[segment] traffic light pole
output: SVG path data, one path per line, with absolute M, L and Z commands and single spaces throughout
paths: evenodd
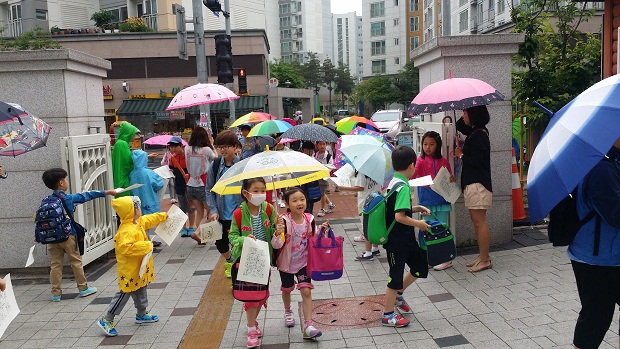
M 229 117 L 230 123 L 234 122 L 236 118 L 236 113 L 235 100 L 229 101 L 230 111 L 230 115 Z M 226 34 L 230 37 L 232 43 L 231 29 L 230 16 L 225 16 L 225 28 Z M 230 3 L 229 5 L 230 0 L 224 0 L 224 10 L 226 13 L 230 13 Z M 229 89 L 234 90 L 234 83 L 227 83 Z M 233 78 L 234 76 L 234 67 L 233 69 Z
M 199 83 L 208 83 L 208 75 L 206 53 L 204 38 L 204 31 L 203 12 L 202 7 L 203 5 L 201 0 L 192 0 L 192 6 L 194 30 L 195 46 L 196 55 L 197 77 Z M 207 130 L 211 130 L 210 113 L 210 107 L 207 103 L 200 105 L 200 117 L 206 117 L 207 126 Z

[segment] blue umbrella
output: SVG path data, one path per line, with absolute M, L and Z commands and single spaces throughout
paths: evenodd
M 534 151 L 529 167 L 527 181 L 528 201 L 531 221 L 536 221 L 545 217 L 553 207 L 571 192 L 585 176 L 607 153 L 620 134 L 620 75 L 614 75 L 590 87 L 557 112 L 552 118 L 542 138 Z

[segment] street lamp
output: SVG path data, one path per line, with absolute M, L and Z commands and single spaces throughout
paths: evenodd
M 291 103 L 291 99 L 289 98 L 284 98 L 283 103 L 284 101 L 284 105 L 285 117 L 290 117 L 289 112 L 290 111 L 289 108 Z M 288 88 L 293 84 L 287 79 L 284 83 L 287 89 Z

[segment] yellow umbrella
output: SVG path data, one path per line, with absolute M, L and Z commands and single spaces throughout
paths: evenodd
M 232 194 L 240 194 L 241 190 L 242 180 L 257 177 L 265 177 L 268 182 L 267 187 L 269 190 L 297 186 L 328 177 L 330 170 L 314 158 L 300 152 L 290 151 L 265 151 L 243 160 L 237 163 L 230 168 L 224 174 L 215 184 L 211 191 L 221 195 Z
M 264 121 L 277 119 L 278 118 L 268 113 L 258 112 L 251 112 L 244 115 L 233 122 L 229 127 L 237 127 L 241 125 L 246 124 L 259 123 Z

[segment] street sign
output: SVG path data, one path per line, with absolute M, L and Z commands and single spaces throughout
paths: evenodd
M 276 78 L 270 78 L 269 81 L 269 86 L 270 88 L 274 88 L 278 87 L 278 79 Z

